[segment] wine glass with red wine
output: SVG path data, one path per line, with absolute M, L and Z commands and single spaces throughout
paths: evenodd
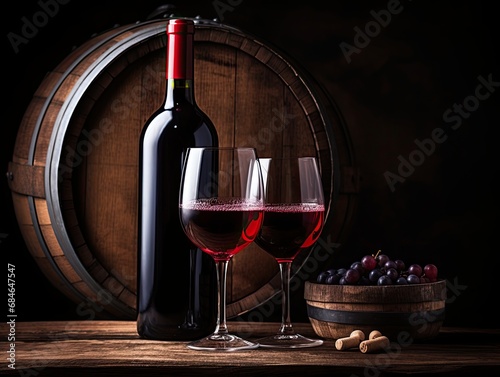
M 299 253 L 306 252 L 312 248 L 322 232 L 325 212 L 323 189 L 317 162 L 315 157 L 260 158 L 265 195 L 264 220 L 255 242 L 260 247 L 275 258 L 279 265 L 281 277 L 282 311 L 282 321 L 278 332 L 274 335 L 263 338 L 257 340 L 261 347 L 284 348 L 293 348 L 314 347 L 323 344 L 322 339 L 311 339 L 296 333 L 291 322 L 290 307 L 290 283 L 292 263 Z
M 191 148 L 187 150 L 182 174 L 179 203 L 181 224 L 188 237 L 195 245 L 214 259 L 217 269 L 218 291 L 218 309 L 217 324 L 213 334 L 188 344 L 188 348 L 198 350 L 231 351 L 256 348 L 260 345 L 229 333 L 226 322 L 226 279 L 228 264 L 232 257 L 244 249 L 253 242 L 261 226 L 263 218 L 263 184 L 259 161 L 254 148 L 208 147 L 206 148 Z

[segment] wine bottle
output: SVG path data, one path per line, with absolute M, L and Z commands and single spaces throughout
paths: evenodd
M 191 244 L 181 227 L 179 215 L 179 192 L 183 160 L 187 147 L 218 146 L 218 138 L 216 130 L 210 119 L 197 105 L 194 94 L 194 64 L 193 39 L 195 28 L 192 19 L 170 19 L 167 26 L 166 92 L 164 104 L 154 112 L 144 126 L 140 137 L 139 156 L 139 199 L 137 325 L 137 332 L 143 338 L 162 340 L 192 340 L 211 334 L 215 328 L 217 318 L 217 290 L 214 260 Z

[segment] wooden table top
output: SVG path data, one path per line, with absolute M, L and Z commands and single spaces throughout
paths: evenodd
M 17 322 L 12 326 L 3 322 L 0 327 L 2 335 L 0 343 L 3 356 L 0 365 L 0 375 L 43 376 L 220 376 L 224 375 L 245 376 L 369 376 L 373 377 L 415 374 L 452 375 L 491 375 L 500 371 L 500 329 L 443 328 L 437 337 L 429 341 L 399 343 L 392 340 L 389 349 L 377 353 L 365 354 L 356 349 L 337 351 L 332 340 L 326 340 L 321 347 L 286 350 L 264 348 L 234 352 L 194 351 L 186 347 L 187 342 L 179 342 L 144 340 L 137 336 L 135 321 L 55 321 L 51 322 Z M 275 323 L 256 323 L 228 322 L 230 331 L 251 339 L 275 333 L 279 325 Z M 294 324 L 296 331 L 304 335 L 316 337 L 309 323 Z

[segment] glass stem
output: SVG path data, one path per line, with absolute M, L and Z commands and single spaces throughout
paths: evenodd
M 290 312 L 290 283 L 292 262 L 280 262 L 279 265 L 281 277 L 282 305 L 282 319 L 281 326 L 278 333 L 284 335 L 291 335 L 295 334 L 294 330 L 292 326 Z
M 217 275 L 218 289 L 218 306 L 217 323 L 216 328 L 214 334 L 221 335 L 228 334 L 228 331 L 226 321 L 226 280 L 227 274 L 228 260 L 220 260 L 215 262 L 216 264 Z

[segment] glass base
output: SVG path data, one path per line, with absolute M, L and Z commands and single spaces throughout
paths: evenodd
M 248 341 L 241 338 L 235 335 L 227 334 L 213 334 L 206 337 L 188 344 L 187 347 L 194 350 L 221 351 L 235 351 L 242 350 L 255 349 L 259 347 L 258 343 Z
M 273 348 L 299 348 L 314 347 L 319 346 L 323 344 L 323 340 L 319 339 L 311 339 L 303 336 L 299 334 L 275 334 L 277 335 L 262 338 L 257 340 L 258 344 L 262 347 Z

